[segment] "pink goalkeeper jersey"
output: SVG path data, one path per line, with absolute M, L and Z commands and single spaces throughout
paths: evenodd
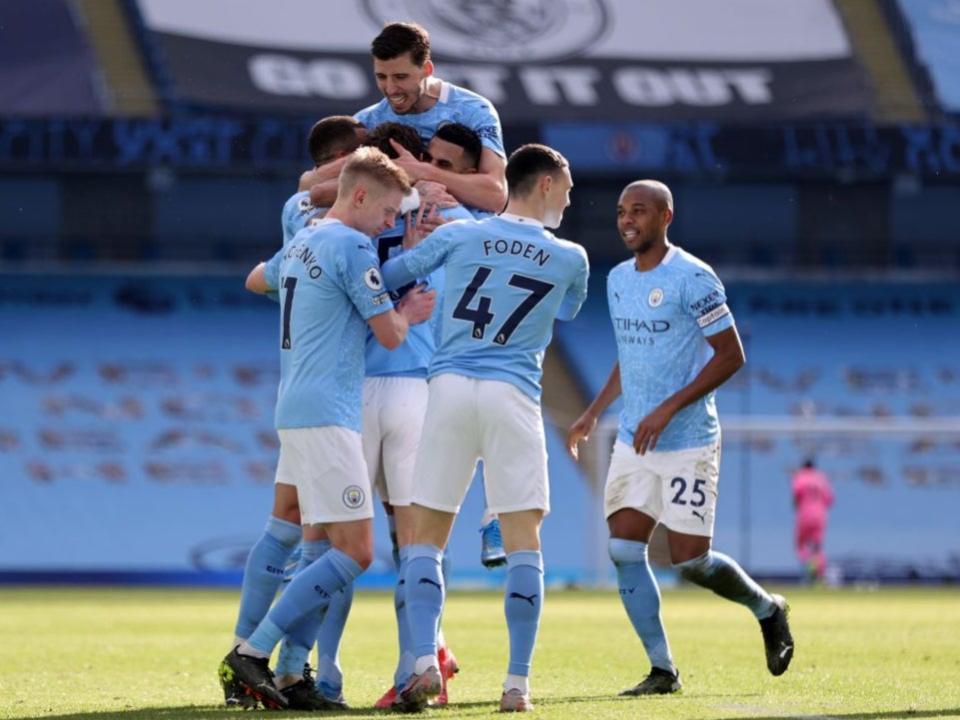
M 825 522 L 828 509 L 833 503 L 834 495 L 825 474 L 818 470 L 803 468 L 796 472 L 792 481 L 792 489 L 794 501 L 797 509 L 798 519 Z

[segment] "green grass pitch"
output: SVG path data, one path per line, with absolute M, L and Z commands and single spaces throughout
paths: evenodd
M 639 681 L 649 666 L 614 592 L 548 592 L 532 677 L 535 716 L 550 718 L 720 719 L 725 718 L 862 718 L 866 719 L 960 717 L 960 591 L 948 589 L 841 591 L 786 589 L 798 651 L 789 672 L 779 679 L 768 676 L 758 626 L 747 611 L 697 588 L 664 592 L 663 614 L 685 686 L 683 694 L 654 698 L 617 698 L 618 691 Z M 229 646 L 238 593 L 222 591 L 47 588 L 0 590 L 0 718 L 54 717 L 67 719 L 276 717 L 276 713 L 231 711 L 223 708 L 214 670 Z M 452 592 L 443 625 L 463 670 L 451 686 L 451 708 L 426 712 L 429 717 L 480 717 L 495 714 L 506 660 L 506 633 L 500 594 Z M 368 709 L 390 682 L 395 656 L 392 594 L 358 592 L 341 653 L 351 718 L 384 717 Z

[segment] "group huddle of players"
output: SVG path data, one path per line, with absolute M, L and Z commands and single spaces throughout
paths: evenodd
M 483 564 L 506 564 L 505 612 L 509 637 L 509 663 L 500 700 L 500 711 L 532 710 L 529 677 L 544 596 L 540 526 L 550 507 L 545 435 L 540 403 L 542 362 L 555 320 L 573 320 L 587 296 L 588 260 L 583 246 L 553 236 L 569 204 L 573 181 L 567 160 L 551 147 L 528 143 L 506 157 L 498 115 L 487 99 L 434 77 L 427 31 L 414 23 L 390 23 L 372 42 L 374 74 L 385 99 L 351 117 L 335 116 L 317 122 L 308 141 L 314 163 L 282 211 L 283 248 L 251 271 L 246 288 L 278 300 L 281 370 L 275 421 L 281 445 L 271 518 L 247 560 L 234 641 L 218 672 L 228 705 L 317 710 L 346 709 L 337 652 L 352 600 L 353 582 L 373 560 L 373 491 L 388 510 L 398 576 L 395 595 L 399 655 L 393 681 L 376 706 L 409 712 L 448 702 L 447 682 L 460 669 L 439 628 L 445 595 L 444 551 L 456 516 L 481 459 L 486 503 Z M 605 491 L 605 508 L 623 605 L 652 662 L 649 674 L 624 695 L 675 693 L 682 686 L 660 616 L 660 594 L 647 559 L 647 545 L 657 523 L 666 528 L 672 562 L 684 578 L 748 607 L 760 622 L 769 672 L 782 675 L 794 654 L 785 600 L 762 589 L 730 558 L 711 549 L 719 470 L 720 434 L 713 391 L 744 364 L 743 351 L 722 285 L 710 267 L 666 240 L 674 209 L 670 189 L 656 180 L 638 180 L 625 187 L 616 206 L 618 230 L 631 257 L 609 273 L 607 297 L 619 355 L 605 386 L 567 434 L 572 456 L 609 405 L 622 394 L 624 406 Z M 278 643 L 281 651 L 273 671 L 268 662 Z M 307 659 L 317 645 L 316 675 Z

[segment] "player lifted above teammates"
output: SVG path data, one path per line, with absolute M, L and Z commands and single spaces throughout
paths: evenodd
M 388 287 L 400 287 L 443 266 L 445 275 L 440 346 L 431 361 L 428 406 L 415 468 L 416 484 L 413 497 L 413 544 L 409 547 L 404 589 L 415 660 L 414 674 L 400 692 L 400 702 L 409 709 L 418 709 L 441 690 L 436 634 L 444 596 L 440 559 L 479 458 L 485 461 L 485 494 L 490 510 L 499 514 L 508 563 L 505 609 L 510 639 L 510 661 L 500 709 L 525 711 L 531 708 L 528 677 L 543 601 L 543 567 L 538 529 L 549 507 L 545 438 L 540 406 L 541 361 L 556 318 L 572 320 L 586 296 L 588 268 L 586 253 L 579 245 L 557 239 L 543 227 L 559 226 L 573 184 L 567 162 L 558 152 L 541 145 L 526 145 L 514 152 L 506 169 L 511 198 L 503 215 L 479 221 L 457 221 L 439 228 L 415 248 L 386 263 L 383 273 Z
M 407 171 L 412 181 L 431 181 L 441 184 L 466 207 L 489 212 L 500 212 L 506 202 L 505 157 L 501 125 L 496 110 L 487 99 L 473 92 L 435 77 L 430 52 L 429 33 L 416 23 L 389 23 L 371 43 L 375 80 L 385 99 L 358 112 L 355 117 L 367 127 L 372 128 L 384 122 L 399 122 L 415 127 L 425 144 L 432 139 L 440 126 L 446 123 L 462 123 L 480 136 L 482 148 L 476 173 L 465 174 L 418 159 L 403 152 L 396 163 Z M 326 181 L 313 187 L 312 194 L 316 204 L 328 204 L 335 191 L 336 164 L 311 178 L 315 182 Z
M 240 682 L 250 694 L 272 707 L 287 707 L 288 699 L 275 687 L 268 664 L 271 652 L 282 637 L 330 602 L 330 598 L 367 568 L 372 558 L 372 499 L 359 435 L 366 323 L 383 346 L 394 348 L 402 344 L 410 325 L 425 321 L 433 311 L 434 293 L 410 292 L 395 310 L 380 278 L 377 259 L 369 238 L 394 224 L 403 195 L 411 189 L 406 175 L 377 149 L 363 148 L 355 152 L 342 169 L 338 197 L 325 218 L 309 232 L 299 234 L 285 252 L 280 268 L 280 327 L 281 375 L 275 419 L 281 445 L 278 474 L 296 486 L 303 525 L 323 524 L 333 547 L 295 576 L 279 600 L 251 635 L 225 658 L 230 679 Z M 259 289 L 266 292 L 270 286 L 261 278 Z
M 660 593 L 647 560 L 647 545 L 658 521 L 667 528 L 671 560 L 684 578 L 749 608 L 760 622 L 769 672 L 777 676 L 786 671 L 794 651 L 783 598 L 763 591 L 732 559 L 711 549 L 719 470 L 720 432 L 713 392 L 744 364 L 744 354 L 722 284 L 708 265 L 669 242 L 665 233 L 674 216 L 672 195 L 665 184 L 645 179 L 626 186 L 617 205 L 617 227 L 633 257 L 615 267 L 608 276 L 608 302 L 620 357 L 602 391 L 568 432 L 568 448 L 576 458 L 577 444 L 591 433 L 603 411 L 623 392 L 624 405 L 605 489 L 605 509 L 610 531 L 609 551 L 616 568 L 624 606 L 653 666 L 648 678 L 621 694 L 634 695 L 670 693 L 681 687 L 660 615 Z

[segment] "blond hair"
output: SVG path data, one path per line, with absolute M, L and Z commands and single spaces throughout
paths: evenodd
M 411 191 L 411 183 L 406 172 L 390 160 L 388 156 L 380 150 L 374 147 L 361 147 L 352 153 L 341 170 L 337 195 L 344 196 L 353 190 L 356 185 L 363 180 L 371 181 L 384 189 L 398 189 L 405 195 Z

